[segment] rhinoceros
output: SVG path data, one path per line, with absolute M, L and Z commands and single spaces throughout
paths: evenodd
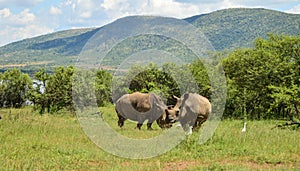
M 173 110 L 172 109 L 168 109 L 167 107 L 161 99 L 160 97 L 153 93 L 148 93 L 150 94 L 145 93 L 135 92 L 131 94 L 126 94 L 120 97 L 117 101 L 115 105 L 115 109 L 119 119 L 118 122 L 118 126 L 121 127 L 124 125 L 124 121 L 127 119 L 134 120 L 132 121 L 137 121 L 137 127 L 135 128 L 141 129 L 142 126 L 145 120 L 148 120 L 147 125 L 147 130 L 151 130 L 152 123 L 156 120 L 159 125 L 161 128 L 165 127 L 164 124 L 167 124 L 173 120 L 171 116 L 173 112 L 169 110 Z
M 208 99 L 196 93 L 186 93 L 179 98 L 175 96 L 173 96 L 177 101 L 176 105 L 174 106 L 174 110 L 179 111 L 179 113 L 178 120 L 185 131 L 189 129 L 189 133 L 187 134 L 192 134 L 192 129 L 197 128 L 198 128 L 205 122 L 212 111 L 211 104 Z
M 179 110 L 175 110 L 174 106 L 171 105 L 167 107 L 169 108 L 165 110 L 165 114 L 167 115 L 162 115 L 161 117 L 156 120 L 157 124 L 161 127 L 159 128 L 165 129 L 163 128 L 168 128 L 172 127 L 173 124 L 178 121 Z

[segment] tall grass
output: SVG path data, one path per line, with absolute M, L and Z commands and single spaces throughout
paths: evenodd
M 243 122 L 238 120 L 222 120 L 212 138 L 208 140 L 205 144 L 199 145 L 199 134 L 195 133 L 189 136 L 173 149 L 165 154 L 150 159 L 136 160 L 126 159 L 115 156 L 105 152 L 96 146 L 83 132 L 76 118 L 70 114 L 52 115 L 48 114 L 42 115 L 32 112 L 31 108 L 23 109 L 1 109 L 0 114 L 3 118 L 0 122 L 0 170 L 121 170 L 228 170 L 296 170 L 300 169 L 300 130 L 272 128 L 281 121 L 247 121 L 247 133 L 242 133 Z M 113 129 L 126 136 L 137 138 L 148 138 L 158 135 L 163 131 L 155 124 L 153 124 L 154 131 L 147 131 L 144 125 L 141 131 L 134 129 L 135 123 L 128 121 L 125 122 L 124 128 L 120 129 L 117 125 L 117 118 L 112 106 L 105 108 L 100 108 L 103 112 L 103 117 L 110 125 Z

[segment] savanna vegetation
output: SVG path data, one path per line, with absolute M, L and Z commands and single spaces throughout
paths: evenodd
M 227 99 L 222 121 L 211 139 L 203 145 L 198 144 L 198 133 L 194 134 L 188 137 L 175 148 L 163 155 L 146 160 L 130 160 L 111 155 L 101 150 L 88 139 L 80 128 L 80 125 L 74 115 L 72 92 L 78 89 L 72 89 L 73 80 L 79 78 L 74 76 L 75 68 L 71 66 L 67 67 L 57 67 L 51 74 L 42 68 L 31 76 L 16 69 L 6 70 L 0 77 L 0 114 L 2 118 L 0 122 L 0 137 L 1 141 L 0 156 L 0 170 L 83 170 L 87 169 L 112 170 L 126 169 L 131 170 L 140 170 L 144 169 L 155 170 L 163 169 L 167 170 L 184 169 L 196 170 L 203 169 L 219 170 L 224 169 L 295 169 L 300 168 L 299 130 L 300 86 L 300 36 L 270 35 L 265 39 L 260 38 L 255 40 L 253 48 L 239 49 L 229 53 L 219 52 L 211 54 L 211 58 L 206 60 L 208 64 L 216 69 L 225 71 L 227 90 Z M 117 127 L 117 118 L 112 104 L 114 100 L 111 95 L 112 91 L 118 91 L 121 93 L 138 91 L 145 92 L 154 92 L 164 97 L 167 104 L 173 104 L 172 95 L 179 96 L 181 92 L 190 91 L 196 92 L 210 98 L 212 92 L 217 91 L 210 84 L 209 76 L 204 65 L 201 60 L 197 60 L 190 64 L 179 66 L 173 63 L 166 63 L 159 66 L 152 63 L 145 66 L 133 65 L 124 77 L 113 76 L 109 71 L 97 70 L 85 73 L 84 77 L 89 77 L 94 74 L 94 81 L 91 85 L 95 90 L 96 99 L 104 120 L 108 122 L 110 126 L 124 135 L 146 138 L 160 134 L 162 130 L 155 124 L 154 131 L 140 131 L 134 130 L 134 123 L 127 122 L 122 130 Z M 248 119 L 247 133 L 241 133 L 242 119 Z M 278 128 L 286 123 L 283 119 L 296 124 L 284 129 Z M 195 84 L 188 84 L 192 79 L 196 80 Z M 190 86 L 182 86 L 178 83 L 185 83 Z M 33 105 L 25 106 L 30 101 Z M 191 72 L 194 77 L 189 77 Z M 82 87 L 86 89 L 90 87 Z
M 231 118 L 240 119 L 244 118 L 253 119 L 280 119 L 297 120 L 300 116 L 299 110 L 300 106 L 300 36 L 269 35 L 268 39 L 256 39 L 254 48 L 242 49 L 235 50 L 227 55 L 223 52 L 218 52 L 211 55 L 211 59 L 205 61 L 212 67 L 219 69 L 224 69 L 227 83 L 227 93 L 226 108 L 224 114 L 224 118 Z M 133 65 L 125 76 L 121 77 L 115 76 L 115 80 L 109 71 L 101 70 L 95 71 L 95 80 L 93 84 L 97 100 L 99 106 L 103 106 L 116 100 L 118 96 L 111 98 L 112 91 L 117 91 L 119 95 L 136 91 L 145 92 L 155 92 L 165 97 L 167 104 L 173 104 L 172 95 L 178 96 L 182 93 L 189 91 L 198 93 L 209 98 L 212 92 L 217 90 L 212 89 L 206 68 L 200 59 L 190 64 L 180 66 L 173 63 L 165 63 L 160 67 L 153 63 L 145 66 L 137 65 Z M 16 69 L 8 70 L 0 75 L 1 82 L 0 86 L 1 92 L 0 107 L 22 107 L 26 100 L 30 100 L 36 109 L 43 113 L 46 111 L 49 113 L 54 113 L 64 108 L 73 111 L 72 90 L 74 67 L 70 66 L 68 67 L 58 67 L 54 69 L 53 73 L 47 73 L 43 68 L 36 72 L 32 78 Z M 93 73 L 89 73 L 86 77 L 91 77 Z M 114 84 L 114 90 L 112 84 Z
M 247 133 L 242 133 L 241 130 L 243 123 L 241 120 L 232 120 L 224 119 L 219 125 L 213 136 L 204 145 L 199 145 L 199 134 L 195 133 L 185 139 L 173 149 L 162 155 L 147 159 L 127 159 L 112 155 L 102 150 L 91 141 L 84 133 L 77 119 L 70 113 L 62 110 L 54 115 L 49 114 L 39 115 L 38 112 L 32 112 L 32 109 L 28 107 L 20 109 L 0 109 L 3 118 L 0 122 L 0 137 L 1 141 L 0 150 L 0 170 L 124 170 L 128 171 L 137 170 L 298 170 L 300 167 L 300 151 L 299 140 L 300 132 L 290 128 L 282 129 L 274 128 L 274 125 L 281 124 L 283 121 L 273 120 L 248 121 Z M 123 129 L 119 129 L 116 123 L 117 117 L 112 106 L 107 106 L 100 109 L 104 111 L 103 116 L 110 126 L 121 134 L 130 137 L 150 138 L 158 135 L 164 132 L 155 124 L 153 125 L 154 131 L 149 131 L 144 127 L 139 131 L 133 129 L 136 123 L 128 122 L 125 124 Z

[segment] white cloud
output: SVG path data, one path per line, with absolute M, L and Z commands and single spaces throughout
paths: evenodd
M 63 8 L 66 10 L 70 9 L 74 15 L 83 18 L 88 18 L 92 17 L 92 13 L 98 10 L 99 10 L 100 6 L 100 2 L 99 4 L 98 1 L 92 0 L 66 0 L 65 3 L 62 4 L 62 8 Z
M 178 2 L 174 0 L 141 0 L 137 1 L 133 0 L 104 0 L 101 6 L 109 17 L 112 19 L 114 19 L 129 15 L 156 15 L 172 17 L 182 18 L 197 14 L 200 12 L 200 8 L 198 6 L 191 3 Z
M 300 14 L 300 4 L 296 6 L 295 6 L 292 8 L 284 12 L 296 14 Z
M 14 20 L 14 22 L 24 25 L 26 25 L 35 21 L 36 17 L 33 13 L 31 13 L 29 9 L 27 9 L 23 10 L 20 14 L 16 15 L 14 15 L 12 16 L 12 20 Z
M 95 9 L 95 8 L 97 9 L 96 3 L 98 2 L 94 0 L 77 0 L 77 7 L 80 9 L 90 10 L 90 11 Z
M 1 40 L 2 39 L 6 39 L 13 40 L 15 41 L 20 40 L 31 37 L 41 35 L 45 33 L 49 33 L 53 31 L 54 30 L 49 29 L 48 27 L 39 25 L 28 25 L 24 27 L 10 27 L 8 26 L 2 30 L 1 28 L 0 33 Z M 4 44 L 6 43 L 2 40 L 0 42 L 0 44 Z
M 32 24 L 32 22 L 36 20 L 36 16 L 32 13 L 31 13 L 29 9 L 25 9 L 18 14 L 12 14 L 10 10 L 11 9 L 6 8 L 0 11 L 0 16 L 1 22 L 0 20 L 1 26 L 3 23 L 3 26 L 8 25 L 18 26 L 22 26 L 30 24 Z
M 101 3 L 101 7 L 102 7 L 106 10 L 117 10 L 128 9 L 129 5 L 129 2 L 126 0 L 104 0 L 102 4 Z
M 0 8 L 8 7 L 11 6 L 20 7 L 24 7 L 26 8 L 34 6 L 43 1 L 44 0 L 0 0 Z
M 147 2 L 147 5 L 142 8 L 143 9 L 138 11 L 142 13 L 145 11 L 148 14 L 150 14 L 166 16 L 181 18 L 188 17 L 192 15 L 197 14 L 201 11 L 200 10 L 199 6 L 193 5 L 194 4 L 175 2 L 177 1 L 171 0 L 151 0 Z
M 77 0 L 77 11 L 79 15 L 79 17 L 86 19 L 92 17 L 92 13 L 97 10 L 97 6 L 95 2 L 96 1 L 90 0 Z
M 107 13 L 103 11 L 105 11 L 103 7 L 101 7 L 102 0 L 65 0 L 65 1 L 56 6 L 58 7 L 62 10 L 63 16 L 61 18 L 62 14 L 60 17 L 56 16 L 56 19 L 60 25 L 64 25 L 66 29 L 68 29 L 74 27 L 99 27 L 112 21 L 111 18 L 107 17 Z M 61 29 L 61 26 L 59 26 L 59 29 Z M 116 15 L 119 16 L 121 15 Z M 67 25 L 68 27 L 65 26 Z
M 54 15 L 58 15 L 62 14 L 62 10 L 60 8 L 53 6 L 51 6 L 50 9 L 50 14 Z
M 0 10 L 0 18 L 6 18 L 10 16 L 11 14 L 10 10 L 7 8 L 3 8 L 5 9 Z
M 0 46 L 5 44 L 9 42 L 20 40 L 26 38 L 35 36 L 47 33 L 54 31 L 53 30 L 49 28 L 28 9 L 26 9 L 17 14 L 13 14 L 8 8 L 4 8 L 6 9 L 0 10 Z
M 67 6 L 69 6 L 73 3 L 72 0 L 66 0 L 63 4 Z
M 92 13 L 88 11 L 86 12 L 81 12 L 80 15 L 81 18 L 91 18 L 92 17 Z

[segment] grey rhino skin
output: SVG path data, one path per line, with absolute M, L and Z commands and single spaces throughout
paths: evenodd
M 182 94 L 181 99 L 175 96 L 173 97 L 177 99 L 177 102 L 175 106 L 174 105 L 174 110 L 179 110 L 179 116 L 178 120 L 185 131 L 189 129 L 189 133 L 187 134 L 192 134 L 192 129 L 197 129 L 201 127 L 202 123 L 204 123 L 205 122 L 212 111 L 211 104 L 208 99 L 196 93 L 187 93 L 183 95 Z
M 138 122 L 136 128 L 141 129 L 141 125 L 142 126 L 144 121 L 148 119 L 147 126 L 147 130 L 151 130 L 152 123 L 156 120 L 159 125 L 161 128 L 165 127 L 164 124 L 168 124 L 169 121 L 168 118 L 172 118 L 169 114 L 168 110 L 169 110 L 160 97 L 153 93 L 148 93 L 150 94 L 145 93 L 135 92 L 131 94 L 126 94 L 120 97 L 117 101 L 115 107 L 115 109 L 119 119 L 118 122 L 118 126 L 121 127 L 124 125 L 124 121 L 127 119 L 133 120 Z

